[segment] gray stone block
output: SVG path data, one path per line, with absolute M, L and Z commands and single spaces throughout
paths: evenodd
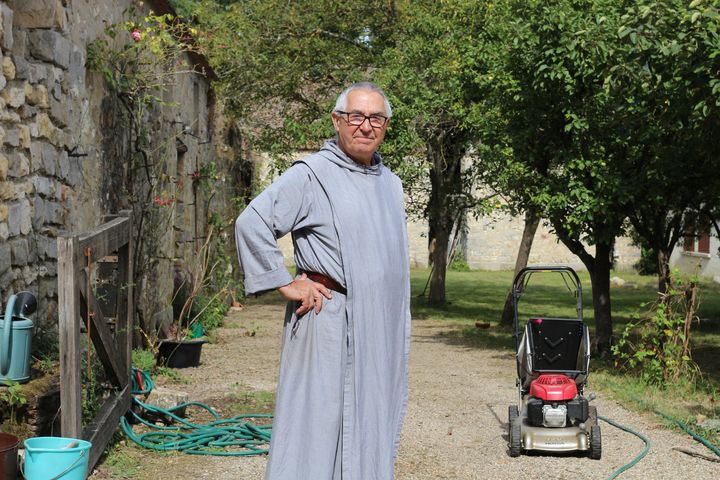
M 27 55 L 27 32 L 22 29 L 15 29 L 13 32 L 13 44 L 12 51 L 13 55 L 19 57 L 23 57 Z
M 61 179 L 65 180 L 69 180 L 70 172 L 71 168 L 70 164 L 70 160 L 65 151 L 61 151 L 57 157 L 58 171 L 58 175 Z
M 60 68 L 53 66 L 48 65 L 47 77 L 48 79 L 48 89 L 50 89 L 50 84 L 55 85 L 56 83 L 59 88 L 59 84 L 62 83 L 65 78 L 65 72 Z
M 16 69 L 16 79 L 21 80 L 27 80 L 33 83 L 37 81 L 32 78 L 34 67 L 34 65 L 29 62 L 23 57 L 19 55 L 13 55 L 13 61 L 15 65 Z
M 68 178 L 67 178 L 69 185 L 74 187 L 82 185 L 84 179 L 82 157 L 74 157 L 69 159 L 70 167 Z
M 62 101 L 57 100 L 54 96 L 50 96 L 49 100 L 50 108 L 50 116 L 52 121 L 59 127 L 63 128 L 68 125 L 69 113 L 69 106 L 68 102 Z
M 86 68 L 85 67 L 85 58 L 82 50 L 77 47 L 73 44 L 70 56 L 70 64 L 68 74 L 70 83 L 73 85 L 84 85 L 85 81 Z
M 60 203 L 51 201 L 47 201 L 45 204 L 45 217 L 46 223 L 61 225 L 63 224 L 65 214 L 65 210 L 64 206 Z
M 38 256 L 45 259 L 57 259 L 57 242 L 56 238 L 55 238 L 40 234 L 36 235 L 36 244 Z
M 31 171 L 36 172 L 41 170 L 51 176 L 56 174 L 57 166 L 57 151 L 53 145 L 44 141 L 33 141 L 30 146 L 30 155 Z
M 188 393 L 181 391 L 173 390 L 169 388 L 160 386 L 153 389 L 150 393 L 145 401 L 148 405 L 152 405 L 166 410 L 183 404 L 188 402 Z M 183 417 L 185 414 L 178 414 L 177 409 L 174 413 L 179 416 Z
M 51 62 L 65 69 L 69 68 L 70 60 L 70 54 L 72 45 L 69 40 L 57 32 L 50 30 L 35 30 L 30 32 L 28 36 L 30 53 L 37 59 Z
M 60 83 L 54 83 L 50 91 L 51 91 L 52 95 L 55 99 L 60 101 L 63 100 L 63 94 L 62 89 Z
M 42 265 L 38 268 L 39 274 L 42 276 L 53 277 L 57 277 L 57 262 L 50 262 Z
M 8 269 L 5 273 L 0 276 L 0 288 L 5 289 L 7 289 L 15 279 L 15 273 L 12 269 Z
M 38 111 L 37 107 L 32 106 L 27 104 L 21 106 L 18 110 L 19 116 L 20 114 L 21 119 L 34 119 Z
M 21 203 L 15 203 L 9 206 L 8 221 L 8 228 L 10 233 L 10 237 L 15 237 L 21 233 L 21 227 L 23 222 L 22 217 L 26 213 Z
M 4 144 L 9 145 L 13 147 L 18 147 L 20 144 L 20 134 L 18 129 L 10 129 L 5 131 L 5 135 L 3 140 Z
M 9 83 L 7 87 L 2 91 L 2 96 L 5 101 L 7 106 L 9 106 L 13 108 L 17 108 L 24 104 L 26 100 L 25 95 L 25 87 L 23 82 L 18 81 L 14 81 Z
M 12 259 L 11 249 L 10 245 L 7 243 L 0 243 L 0 273 L 6 272 L 11 266 L 11 257 Z
M 39 282 L 39 295 L 42 297 L 47 297 L 51 298 L 57 296 L 57 279 L 41 278 Z
M 41 176 L 37 176 L 33 178 L 33 183 L 35 187 L 35 192 L 45 198 L 50 199 L 56 199 L 59 187 L 59 183 L 57 180 L 47 177 Z
M 27 265 L 30 261 L 30 252 L 27 239 L 25 238 L 19 238 L 10 241 L 12 265 L 15 266 L 23 266 Z
M 36 196 L 34 200 L 33 226 L 36 231 L 41 230 L 43 226 L 47 223 L 47 209 L 46 205 L 47 201 L 41 197 Z
M 27 176 L 30 172 L 30 164 L 28 159 L 23 153 L 19 152 L 14 152 L 8 156 L 9 162 L 9 166 L 8 175 L 11 177 L 19 178 Z
M 60 0 L 24 0 L 14 3 L 14 24 L 23 28 L 32 29 L 36 28 L 64 30 L 66 26 L 67 18 L 67 13 Z
M 29 234 L 32 230 L 32 210 L 31 205 L 28 199 L 24 198 L 25 199 L 20 200 L 20 209 L 21 215 L 19 219 L 20 223 L 20 232 L 23 236 Z
M 2 48 L 6 51 L 13 49 L 13 11 L 4 3 L 0 3 L 0 22 L 2 26 Z
M 43 148 L 42 155 L 43 166 L 46 173 L 50 175 L 55 175 L 57 171 L 58 155 L 57 149 L 51 144 L 45 143 Z
M 5 241 L 9 238 L 9 231 L 8 226 L 6 222 L 0 222 L 0 240 Z
M 52 71 L 51 67 L 41 64 L 30 62 L 25 58 L 18 55 L 14 55 L 13 60 L 16 70 L 16 80 L 27 80 L 29 83 L 34 84 L 47 80 L 49 71 Z

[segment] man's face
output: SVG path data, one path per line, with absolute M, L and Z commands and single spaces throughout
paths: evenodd
M 350 157 L 358 163 L 369 165 L 375 152 L 383 140 L 389 120 L 381 127 L 372 127 L 368 118 L 359 125 L 348 125 L 348 115 L 332 112 L 332 118 L 335 129 L 338 135 L 338 146 Z M 386 116 L 383 97 L 375 91 L 358 89 L 352 91 L 348 94 L 346 111 L 350 113 L 358 113 L 366 116 L 377 115 Z

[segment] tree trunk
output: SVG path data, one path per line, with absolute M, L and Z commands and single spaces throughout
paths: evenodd
M 527 267 L 529 257 L 535 234 L 540 222 L 540 218 L 533 210 L 527 210 L 525 214 L 525 222 L 524 229 L 516 260 L 513 278 L 514 279 L 523 268 Z M 511 326 L 513 323 L 514 314 L 512 302 L 512 289 L 507 295 L 500 323 L 503 326 Z
M 658 249 L 658 292 L 661 294 L 665 293 L 671 285 L 671 279 L 670 274 L 671 274 L 669 262 L 670 255 L 666 251 L 662 249 Z
M 432 238 L 430 240 L 433 249 L 431 253 L 432 268 L 428 303 L 432 305 L 443 305 L 446 301 L 445 280 L 446 276 L 448 248 L 451 233 L 455 224 L 461 217 L 467 207 L 457 202 L 462 192 L 462 174 L 461 163 L 465 152 L 464 143 L 455 138 L 447 137 L 444 133 L 432 138 L 428 144 L 427 156 L 432 166 L 429 173 L 431 186 L 430 196 L 426 212 Z
M 428 301 L 429 305 L 443 305 L 446 301 L 445 281 L 446 277 L 447 261 L 447 253 L 450 233 L 448 229 L 444 228 L 436 228 L 435 233 L 435 239 L 434 250 L 432 254 L 433 266 L 431 274 L 430 287 Z
M 576 255 L 580 258 L 590 274 L 592 286 L 592 298 L 596 329 L 593 350 L 602 355 L 608 353 L 612 342 L 612 322 L 610 298 L 610 270 L 612 266 L 611 257 L 613 242 L 597 243 L 595 258 L 588 253 L 580 241 L 562 234 L 562 230 L 556 227 L 556 231 L 561 241 Z
M 594 344 L 598 353 L 602 355 L 609 353 L 612 342 L 612 323 L 610 293 L 610 272 L 612 265 L 611 255 L 612 251 L 612 243 L 598 243 L 596 246 L 596 252 L 594 264 L 594 268 L 591 272 L 592 292 L 592 296 L 596 330 Z

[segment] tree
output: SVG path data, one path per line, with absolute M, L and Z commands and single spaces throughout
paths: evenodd
M 486 206 L 482 198 L 475 194 L 478 161 L 465 161 L 467 157 L 478 158 L 472 147 L 481 133 L 485 120 L 482 107 L 491 86 L 491 78 L 485 75 L 498 52 L 494 47 L 497 41 L 496 32 L 487 27 L 497 15 L 492 4 L 464 1 L 414 1 L 398 9 L 398 20 L 392 47 L 385 49 L 380 67 L 376 73 L 379 81 L 386 86 L 395 107 L 395 124 L 388 137 L 395 161 L 418 163 L 414 171 L 428 171 L 429 195 L 424 210 L 430 229 L 432 270 L 428 300 L 432 304 L 445 304 L 445 275 L 451 238 L 468 213 L 480 211 Z
M 619 27 L 618 61 L 608 74 L 608 84 L 618 102 L 615 111 L 615 129 L 626 133 L 614 147 L 614 156 L 624 158 L 623 174 L 627 189 L 633 192 L 625 207 L 629 220 L 645 245 L 656 255 L 659 291 L 664 294 L 671 282 L 669 260 L 675 246 L 686 233 L 687 228 L 703 212 L 709 220 L 718 213 L 712 210 L 717 203 L 720 183 L 717 179 L 715 164 L 720 153 L 720 147 L 714 139 L 720 132 L 720 67 L 718 41 L 718 2 L 697 0 L 688 4 L 679 0 L 649 1 L 645 0 L 631 5 L 622 17 Z
M 435 304 L 445 303 L 445 273 L 450 235 L 466 214 L 482 205 L 473 193 L 477 162 L 463 162 L 484 123 L 481 106 L 491 79 L 483 75 L 495 52 L 491 45 L 495 40 L 486 25 L 496 16 L 493 5 L 464 0 L 444 1 L 376 1 L 342 4 L 328 0 L 288 2 L 273 0 L 246 0 L 220 8 L 216 2 L 205 0 L 194 11 L 205 25 L 201 38 L 221 82 L 226 104 L 246 127 L 246 133 L 258 147 L 277 156 L 315 145 L 333 134 L 327 115 L 340 88 L 354 81 L 370 79 L 387 89 L 395 113 L 381 150 L 386 162 L 400 175 L 411 200 L 410 210 L 425 216 L 431 228 L 433 273 L 428 301 Z
M 612 335 L 612 324 L 609 281 L 614 239 L 623 232 L 624 215 L 619 208 L 625 194 L 613 163 L 607 160 L 606 144 L 612 141 L 613 132 L 605 128 L 612 99 L 605 88 L 603 72 L 611 56 L 617 36 L 614 26 L 620 16 L 617 2 L 599 0 L 573 1 L 558 0 L 553 2 L 529 1 L 510 1 L 507 40 L 504 56 L 496 71 L 497 87 L 492 98 L 500 112 L 485 138 L 491 152 L 489 174 L 495 178 L 494 185 L 516 208 L 538 214 L 548 222 L 562 243 L 578 256 L 591 275 L 595 319 L 595 345 L 600 352 L 609 351 Z M 588 249 L 587 245 L 595 246 L 594 256 Z

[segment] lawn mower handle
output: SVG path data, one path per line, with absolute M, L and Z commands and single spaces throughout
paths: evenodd
M 576 307 L 578 318 L 582 321 L 583 317 L 582 296 L 582 288 L 580 280 L 576 272 L 570 266 L 563 266 L 540 265 L 536 266 L 529 266 L 522 269 L 515 277 L 513 282 L 511 295 L 512 299 L 514 319 L 514 333 L 516 348 L 516 353 L 519 349 L 520 335 L 518 305 L 526 278 L 537 272 L 559 272 L 565 279 L 567 274 L 573 282 L 577 293 L 577 307 Z

